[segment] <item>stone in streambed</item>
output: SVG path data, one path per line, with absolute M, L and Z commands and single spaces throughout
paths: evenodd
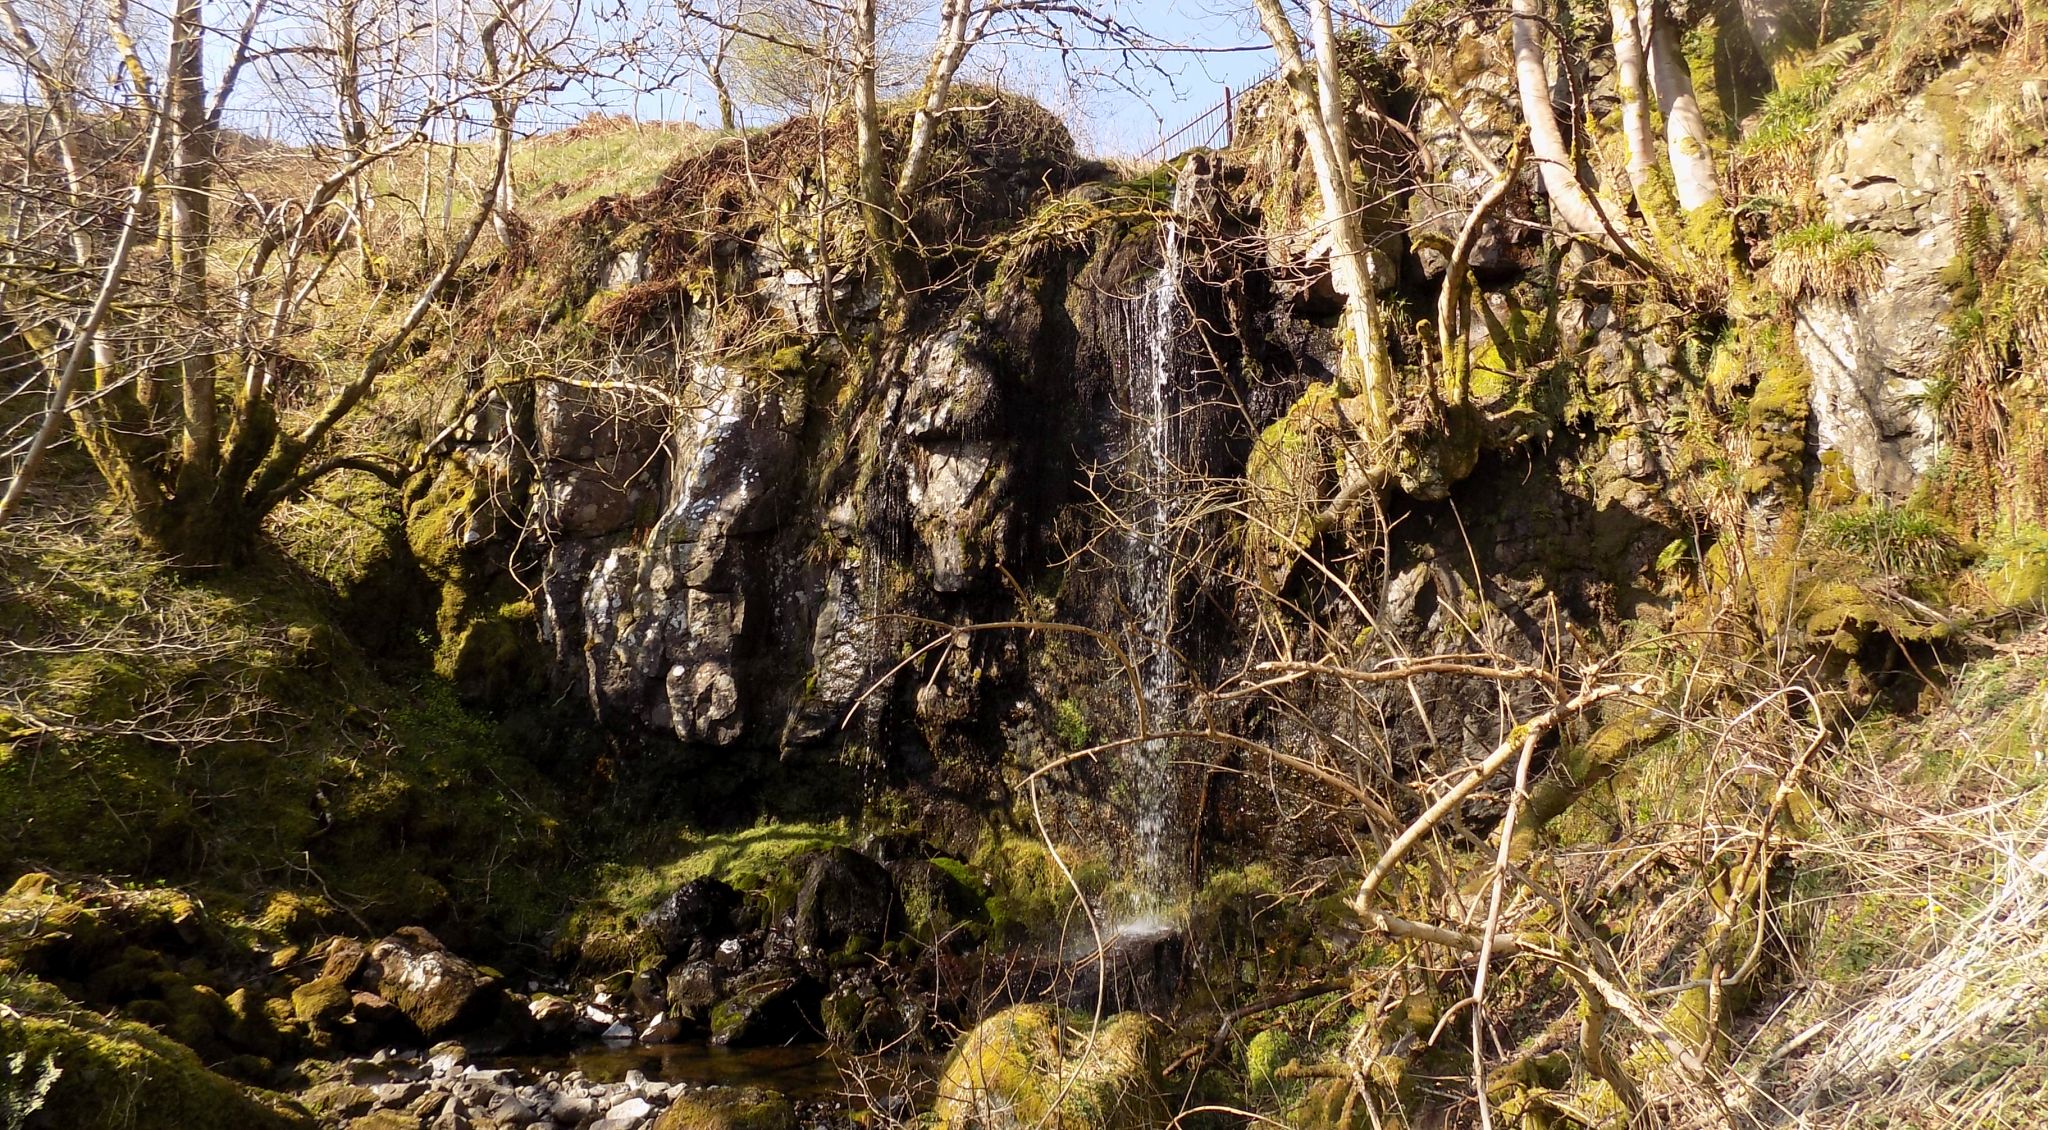
M 687 882 L 658 903 L 640 922 L 670 960 L 706 956 L 717 943 L 735 932 L 735 915 L 742 905 L 742 898 L 737 890 L 717 878 L 703 877 Z
M 713 1087 L 691 1093 L 677 1100 L 654 1125 L 653 1130 L 795 1130 L 797 1123 L 794 1107 L 786 1098 L 775 1092 L 751 1088 Z
M 795 966 L 763 968 L 738 983 L 730 996 L 710 1010 L 712 1043 L 722 1046 L 777 1045 L 812 1039 L 821 1030 L 817 1011 L 824 994 L 823 986 Z

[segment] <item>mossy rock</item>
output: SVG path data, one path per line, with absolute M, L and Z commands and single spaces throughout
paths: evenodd
M 1261 1030 L 1247 1043 L 1245 1051 L 1245 1073 L 1248 1096 L 1254 1100 L 1281 1091 L 1283 1087 L 1278 1072 L 1291 1056 L 1294 1044 L 1292 1037 L 1284 1028 L 1275 1027 Z
M 1283 1123 L 1295 1130 L 1362 1130 L 1371 1124 L 1363 1103 L 1349 1102 L 1352 1087 L 1348 1078 L 1313 1079 L 1286 1112 Z
M 777 1092 L 751 1088 L 714 1087 L 692 1093 L 676 1100 L 655 1123 L 653 1130 L 795 1130 L 797 1123 L 793 1105 Z
M 1014 1006 L 982 1022 L 958 1045 L 937 1082 L 933 1117 L 939 1130 L 1103 1130 L 1164 1125 L 1168 1120 L 1156 1053 L 1157 1028 L 1148 1017 L 1124 1012 L 1094 1028 L 1088 1016 L 1060 1013 L 1045 1005 Z
M 298 987 L 291 994 L 292 1009 L 296 1019 L 309 1025 L 320 1026 L 329 1025 L 348 1014 L 352 1001 L 352 993 L 339 978 L 321 977 Z
M 51 1068 L 57 1072 L 29 1125 L 76 1130 L 190 1130 L 195 1127 L 234 1126 L 241 1130 L 311 1130 L 312 1119 L 280 1097 L 246 1088 L 208 1070 L 190 1049 L 140 1024 L 109 1020 L 87 1012 L 58 1017 L 0 1011 L 0 1063 L 20 1062 L 46 1077 Z

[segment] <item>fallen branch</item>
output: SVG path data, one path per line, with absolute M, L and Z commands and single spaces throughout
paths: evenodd
M 1430 833 L 1491 777 L 1559 725 L 1603 700 L 1624 694 L 1644 695 L 1653 681 L 1646 677 L 1627 683 L 1604 684 L 1585 691 L 1516 727 L 1498 746 L 1413 822 L 1387 847 L 1362 880 L 1350 907 L 1363 917 L 1371 918 L 1373 897 L 1387 876 L 1424 836 Z

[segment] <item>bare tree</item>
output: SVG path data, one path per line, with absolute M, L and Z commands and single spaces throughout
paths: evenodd
M 124 113 L 148 126 L 142 159 L 131 158 L 112 250 L 102 254 L 91 238 L 108 206 L 76 148 L 90 125 L 112 131 L 116 120 L 93 117 L 10 1 L 1 6 L 13 59 L 32 76 L 66 154 L 72 267 L 102 279 L 96 292 L 39 290 L 6 312 L 17 331 L 59 342 L 46 384 L 48 404 L 0 505 L 0 515 L 15 510 L 47 447 L 68 420 L 147 544 L 189 565 L 229 563 L 248 551 L 267 513 L 326 473 L 346 467 L 395 477 L 401 469 L 360 454 L 328 450 L 337 425 L 360 407 L 407 350 L 507 198 L 510 151 L 521 106 L 537 93 L 559 86 L 580 43 L 577 14 L 536 0 L 477 0 L 437 49 L 447 75 L 421 74 L 416 40 L 431 29 L 395 27 L 392 10 L 361 0 L 301 12 L 254 0 L 238 30 L 223 34 L 205 23 L 197 0 L 181 0 L 168 15 L 164 76 L 151 79 L 121 0 L 113 0 L 107 19 L 129 83 Z M 487 170 L 468 204 L 468 219 L 402 299 L 397 317 L 380 320 L 325 390 L 293 388 L 294 403 L 279 400 L 291 372 L 322 372 L 321 361 L 304 358 L 297 341 L 321 310 L 322 290 L 341 247 L 369 240 L 365 175 L 481 109 L 491 141 Z M 303 154 L 322 165 L 304 191 L 284 200 L 250 199 L 254 238 L 233 262 L 214 255 L 215 206 L 231 188 L 224 147 L 248 143 L 224 127 L 254 63 L 327 91 L 331 129 L 317 132 Z M 161 204 L 160 235 L 169 269 L 162 285 L 127 272 L 153 203 Z M 374 301 L 391 301 L 388 284 L 366 275 L 356 285 L 385 289 Z M 322 28 L 309 43 L 301 28 Z

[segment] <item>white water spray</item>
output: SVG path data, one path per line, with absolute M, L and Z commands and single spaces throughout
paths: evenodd
M 1137 664 L 1149 733 L 1175 729 L 1179 721 L 1181 666 L 1174 645 L 1176 590 L 1170 544 L 1180 501 L 1183 451 L 1175 404 L 1175 340 L 1180 318 L 1182 250 L 1177 222 L 1165 223 L 1162 267 L 1146 292 L 1132 303 L 1126 384 L 1131 438 L 1125 466 L 1133 495 L 1122 569 L 1125 601 L 1134 615 L 1125 642 Z M 1110 915 L 1121 933 L 1158 928 L 1181 884 L 1174 814 L 1177 793 L 1171 740 L 1155 738 L 1126 748 L 1121 774 L 1133 808 L 1131 894 Z

